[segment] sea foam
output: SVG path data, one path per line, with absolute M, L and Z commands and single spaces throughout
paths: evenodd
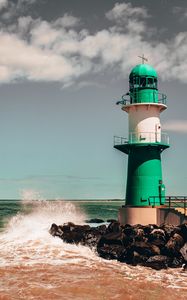
M 61 224 L 68 222 L 73 222 L 77 224 L 84 224 L 86 216 L 77 206 L 70 202 L 64 201 L 52 201 L 23 199 L 22 202 L 24 213 L 19 213 L 11 218 L 3 232 L 0 235 L 0 265 L 17 265 L 21 264 L 26 265 L 42 263 L 60 264 L 69 263 L 80 261 L 83 257 L 95 258 L 96 254 L 87 247 L 67 244 L 58 238 L 52 237 L 49 233 L 49 229 L 52 223 Z

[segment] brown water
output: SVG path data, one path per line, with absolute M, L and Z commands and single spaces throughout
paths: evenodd
M 117 264 L 110 264 L 103 262 L 92 263 L 89 267 L 83 264 L 73 264 L 57 266 L 46 264 L 37 264 L 33 266 L 20 266 L 0 268 L 0 275 L 1 279 L 0 290 L 0 299 L 50 299 L 81 299 L 131 299 L 135 300 L 144 299 L 150 300 L 157 299 L 169 299 L 173 300 L 180 299 L 187 299 L 187 293 L 186 286 L 178 281 L 177 285 L 181 287 L 174 286 L 175 282 L 172 277 L 175 277 L 174 273 L 163 272 L 159 272 L 159 275 L 149 270 L 138 270 L 124 266 L 122 267 Z M 176 279 L 178 280 L 181 275 L 177 274 Z M 183 280 L 187 279 L 185 276 Z
M 0 235 L 0 299 L 24 299 L 29 300 L 34 299 L 48 299 L 52 300 L 65 299 L 95 300 L 110 299 L 148 299 L 146 300 L 163 299 L 173 300 L 180 299 L 187 299 L 187 272 L 183 272 L 179 269 L 172 269 L 157 271 L 148 268 L 138 267 L 134 267 L 114 261 L 107 261 L 98 257 L 93 251 L 86 247 L 67 244 L 57 238 L 52 237 L 48 232 L 51 223 L 56 222 L 58 225 L 68 221 L 73 221 L 78 224 L 83 224 L 86 216 L 72 204 L 63 203 L 59 204 L 47 203 L 41 203 L 36 205 L 30 213 L 23 215 L 19 214 L 11 219 L 7 227 Z

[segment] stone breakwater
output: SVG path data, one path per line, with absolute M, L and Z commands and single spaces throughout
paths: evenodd
M 128 224 L 124 225 L 120 225 L 117 221 L 112 220 L 112 222 L 108 225 L 100 225 L 96 227 L 92 227 L 89 225 L 76 225 L 70 222 L 60 225 L 52 224 L 49 232 L 53 236 L 61 238 L 64 242 L 84 245 L 89 247 L 96 251 L 100 257 L 110 260 L 110 259 L 114 259 L 124 263 L 130 264 L 135 266 L 138 265 L 149 267 L 157 270 L 169 268 L 167 267 L 176 268 L 183 267 L 183 270 L 187 269 L 187 223 L 177 226 L 168 225 L 164 224 L 160 226 L 152 225 L 145 226 L 139 225 L 132 226 Z

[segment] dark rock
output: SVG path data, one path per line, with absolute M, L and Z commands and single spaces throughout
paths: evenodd
M 76 225 L 72 223 L 68 222 L 70 223 L 67 223 L 62 226 L 57 226 L 56 224 L 52 224 L 52 225 L 49 231 L 53 236 L 57 236 L 63 239 L 65 242 L 70 243 L 77 243 L 75 244 L 81 243 L 84 241 L 84 237 L 86 232 L 90 231 L 90 226 L 88 225 Z
M 100 257 L 107 259 L 115 259 L 119 260 L 119 259 L 122 255 L 124 251 L 125 251 L 123 246 L 122 245 L 118 245 L 114 244 L 116 245 L 110 244 L 112 245 L 105 245 L 107 244 L 103 245 L 103 246 L 98 248 L 97 250 Z
M 69 222 L 68 223 L 64 223 L 62 227 L 61 225 L 59 226 L 61 229 L 62 230 L 64 231 L 62 232 L 71 231 L 77 226 L 79 226 L 74 224 L 75 223 Z
M 159 226 L 155 224 L 150 224 L 148 225 L 152 230 L 155 229 L 159 228 Z
M 70 232 L 66 232 L 63 234 L 63 238 L 64 242 L 69 243 L 73 243 L 77 244 L 82 242 L 84 237 L 84 236 L 83 232 L 69 231 Z
M 180 250 L 184 244 L 184 240 L 181 235 L 180 235 L 177 233 L 175 233 L 169 240 L 163 249 L 163 251 L 162 253 L 168 256 L 173 257 L 180 257 L 180 255 L 181 257 Z
M 92 219 L 84 221 L 87 223 L 104 223 L 105 221 L 101 219 L 97 218 L 94 218 Z
M 140 241 L 147 242 L 148 240 L 148 239 L 145 234 L 143 228 L 135 228 L 135 236 L 133 236 L 135 242 L 136 241 Z
M 122 245 L 123 243 L 124 247 L 128 247 L 132 245 L 135 241 L 134 237 L 132 236 L 128 236 L 123 233 L 122 236 Z
M 157 228 L 155 229 L 153 229 L 150 234 L 151 235 L 157 237 L 161 237 L 159 236 L 164 237 L 165 237 L 165 231 L 163 229 Z
M 148 242 L 157 246 L 160 248 L 162 248 L 166 243 L 166 238 L 165 233 L 163 229 L 160 229 L 156 228 L 158 229 L 153 229 L 148 238 Z
M 76 225 L 78 226 L 74 227 L 74 230 L 77 231 L 82 230 L 83 231 L 87 231 L 91 230 L 91 227 L 88 225 Z
M 183 237 L 185 243 L 186 241 L 187 243 L 187 223 L 183 224 L 179 226 L 180 230 L 179 234 Z
M 108 224 L 109 223 L 118 222 L 117 220 L 113 219 L 107 219 Z
M 169 240 L 171 236 L 172 236 L 177 232 L 178 228 L 178 227 L 173 225 L 167 224 L 163 223 L 165 224 L 163 224 L 159 227 L 164 230 L 166 238 L 166 240 Z
M 96 247 L 101 237 L 101 234 L 99 230 L 90 230 L 92 231 L 87 231 L 89 232 L 85 233 L 83 240 L 82 238 L 82 244 L 90 247 L 91 248 Z
M 115 232 L 116 233 L 123 231 L 121 229 L 120 223 L 116 221 L 115 222 L 111 222 L 108 226 L 107 231 L 109 233 Z
M 52 236 L 56 236 L 56 234 L 58 230 L 58 227 L 54 222 L 51 226 L 50 230 L 49 231 Z
M 156 255 L 159 255 L 160 253 L 160 249 L 155 245 L 149 244 L 151 243 L 141 242 L 135 242 L 132 246 L 133 250 L 140 254 L 141 255 L 143 255 L 148 257 Z
M 131 264 L 132 264 L 133 256 L 133 252 L 131 248 L 132 247 L 123 247 L 123 250 L 120 254 L 118 258 L 119 261 L 124 263 Z
M 121 227 L 122 229 L 130 227 L 133 227 L 129 224 L 123 224 L 125 225 L 121 225 Z
M 187 263 L 184 263 L 182 266 L 182 271 L 187 271 Z
M 60 236 L 65 242 L 78 244 L 79 243 L 83 245 L 89 246 L 90 248 L 95 247 L 98 243 L 102 235 L 106 234 L 106 225 L 101 225 L 97 227 L 91 227 L 88 225 L 75 225 L 72 223 L 67 223 L 62 226 L 58 226 L 60 229 L 62 233 Z
M 147 226 L 143 225 L 145 226 L 141 225 L 135 226 L 136 231 L 138 229 L 140 229 L 144 231 L 144 237 L 147 238 L 148 238 L 150 233 L 155 229 L 159 227 L 155 225 L 150 224 L 152 225 L 145 225 Z
M 123 235 L 123 240 L 124 246 L 129 246 L 129 244 L 131 244 L 136 241 L 138 242 L 140 241 L 144 241 L 144 233 L 142 229 L 138 227 L 134 227 L 129 225 L 128 226 L 124 226 L 122 229 Z
M 173 268 L 177 268 L 182 267 L 183 263 L 184 262 L 182 257 L 179 258 L 175 257 L 174 258 L 171 262 L 170 264 L 169 262 L 169 267 Z
M 180 252 L 184 260 L 187 262 L 187 241 L 182 248 L 181 247 Z
M 171 258 L 170 258 L 166 256 L 160 255 L 156 255 L 151 257 L 144 263 L 144 266 L 150 267 L 157 270 L 164 269 L 162 268 L 166 269 L 171 261 Z
M 136 232 L 134 228 L 132 227 L 127 227 L 123 229 L 123 233 L 128 236 L 132 236 L 131 237 L 133 236 L 133 238 L 136 234 Z
M 107 245 L 115 244 L 119 245 L 123 245 L 123 236 L 121 232 L 111 232 L 106 234 L 101 237 L 98 244 L 98 248 L 101 247 L 106 244 Z
M 135 266 L 138 265 L 144 265 L 148 259 L 148 257 L 143 255 L 141 255 L 137 252 L 135 251 L 131 254 L 133 254 L 131 258 L 131 264 Z
M 139 228 L 135 229 L 136 238 L 138 235 L 140 237 L 144 237 L 145 235 L 144 230 L 142 228 Z
M 152 252 L 153 253 L 156 255 L 160 255 L 161 253 L 160 252 L 160 248 L 156 245 L 152 244 L 151 246 Z
M 101 225 L 97 227 L 97 229 L 100 233 L 101 234 L 103 235 L 106 234 L 107 226 L 105 225 Z M 93 228 L 92 227 L 92 229 L 93 229 Z
M 142 228 L 144 231 L 145 236 L 149 236 L 150 232 L 154 229 L 153 228 L 149 226 L 145 226 Z
M 116 220 L 110 220 L 111 222 L 108 226 L 104 224 L 95 227 L 91 227 L 88 225 L 75 225 L 72 221 L 59 226 L 53 223 L 49 231 L 52 236 L 56 236 L 60 238 L 65 242 L 85 245 L 91 248 L 96 248 L 98 255 L 106 259 L 117 259 L 118 261 L 133 265 L 141 265 L 151 267 L 158 270 L 169 267 L 176 268 L 180 267 L 185 264 L 186 267 L 187 257 L 187 244 L 186 240 L 187 236 L 187 223 L 179 226 L 172 226 L 164 224 L 160 227 L 153 225 L 144 226 L 139 224 L 132 226 L 128 224 L 124 225 L 120 225 Z M 100 223 L 104 220 L 98 219 L 92 219 L 88 222 L 95 223 Z

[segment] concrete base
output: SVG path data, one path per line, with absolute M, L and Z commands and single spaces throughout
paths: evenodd
M 160 207 L 123 207 L 119 209 L 118 218 L 120 224 L 128 224 L 132 225 L 139 224 L 144 225 L 153 224 L 160 225 L 164 223 L 175 225 L 179 225 L 183 223 L 187 222 L 187 217 L 184 215 L 178 212 L 173 209 L 171 209 Z

